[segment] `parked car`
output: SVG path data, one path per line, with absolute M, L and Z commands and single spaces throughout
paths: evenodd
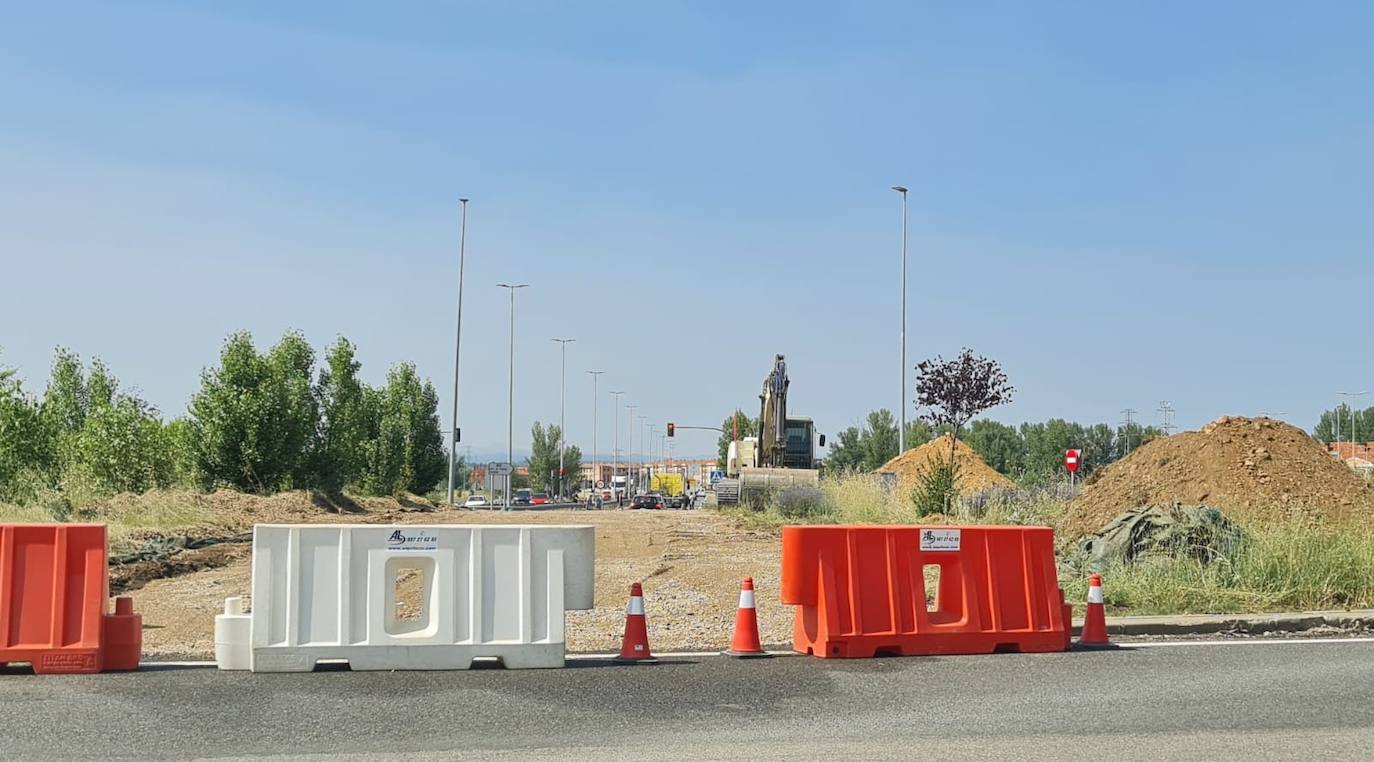
M 663 497 L 659 495 L 648 494 L 646 495 L 637 495 L 631 501 L 630 508 L 635 509 L 648 509 L 661 510 L 666 507 Z
M 468 508 L 487 507 L 491 505 L 491 504 L 485 496 L 480 494 L 474 494 L 467 498 L 463 505 Z
M 551 502 L 549 496 L 545 493 L 536 493 L 531 496 L 530 503 L 533 505 L 544 505 Z

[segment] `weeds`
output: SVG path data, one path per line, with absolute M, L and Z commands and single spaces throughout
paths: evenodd
M 1241 524 L 1245 540 L 1219 551 L 1208 564 L 1188 549 L 1173 554 L 1159 553 L 1112 565 L 1102 571 L 1106 603 L 1113 612 L 1134 614 L 1243 613 L 1290 610 L 1374 608 L 1374 529 L 1363 526 L 1338 527 L 1297 520 L 1276 524 Z M 921 516 L 914 502 L 878 475 L 850 474 L 822 480 L 819 490 L 826 496 L 825 509 L 784 513 L 776 500 L 763 511 L 732 510 L 723 512 L 751 526 L 778 526 L 784 524 L 910 524 L 936 521 L 963 524 L 993 524 L 1062 527 L 1068 504 L 1056 489 L 997 489 L 956 499 L 946 516 Z M 1058 530 L 1061 558 L 1060 582 L 1068 599 L 1080 608 L 1086 599 L 1086 573 L 1070 564 L 1077 550 L 1072 537 Z
M 1208 564 L 1188 554 L 1148 556 L 1129 564 L 1118 563 L 1103 571 L 1105 601 L 1110 608 L 1139 614 L 1198 613 L 1240 613 L 1270 611 L 1363 608 L 1374 606 L 1374 532 L 1364 528 L 1319 526 L 1296 522 L 1273 525 L 1245 526 L 1246 539 Z M 1071 601 L 1085 601 L 1086 581 L 1079 576 L 1063 580 L 1066 594 Z

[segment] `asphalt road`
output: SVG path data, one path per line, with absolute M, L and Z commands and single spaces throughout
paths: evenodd
M 1374 641 L 1329 641 L 1215 645 L 1192 643 L 1104 652 L 834 661 L 792 657 L 740 662 L 716 657 L 686 657 L 651 666 L 617 667 L 603 661 L 578 660 L 562 671 L 513 671 L 275 674 L 220 673 L 201 667 L 147 667 L 142 673 L 51 677 L 0 673 L 0 759 L 193 758 L 445 759 L 454 757 L 571 759 L 948 758 L 1023 758 L 1254 759 L 1315 757 L 1367 760 L 1374 745 Z

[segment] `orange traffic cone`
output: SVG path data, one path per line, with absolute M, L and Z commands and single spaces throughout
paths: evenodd
M 1110 644 L 1106 624 L 1100 574 L 1092 574 L 1090 578 L 1087 606 L 1084 623 L 1079 639 L 1079 645 L 1094 646 L 1105 646 Z
M 649 646 L 641 582 L 634 582 L 631 588 L 630 599 L 627 609 L 622 648 L 619 656 L 613 660 L 618 663 L 656 663 L 658 660 L 652 656 Z
M 731 647 L 722 653 L 727 655 L 742 658 L 752 658 L 769 656 L 760 645 L 753 579 L 745 577 L 742 581 L 734 635 Z

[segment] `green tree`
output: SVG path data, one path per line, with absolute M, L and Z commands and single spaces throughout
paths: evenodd
M 572 445 L 567 445 L 564 450 L 564 475 L 562 483 L 562 491 L 571 496 L 578 484 L 582 460 L 582 454 L 579 447 Z
M 75 442 L 84 424 L 91 402 L 83 365 L 78 355 L 67 348 L 58 347 L 55 351 L 47 387 L 44 392 L 41 407 L 44 465 L 55 481 L 63 468 L 75 458 Z
M 826 459 L 827 468 L 837 471 L 847 470 L 869 472 L 876 470 L 896 456 L 898 447 L 897 424 L 891 411 L 884 408 L 870 412 L 861 426 L 852 426 L 840 432 L 832 441 Z M 908 421 L 906 436 L 908 450 L 931 441 L 930 427 L 923 421 Z
M 86 415 L 83 426 L 75 440 L 73 462 L 68 466 L 80 468 L 96 479 L 98 485 L 108 492 L 140 492 L 170 485 L 176 468 L 168 435 L 156 411 L 140 400 L 130 396 L 106 397 L 102 395 Z
M 856 426 L 850 426 L 835 435 L 829 446 L 825 461 L 826 470 L 833 473 L 856 471 L 861 469 L 864 454 L 861 442 L 861 430 Z
M 532 440 L 531 455 L 526 462 L 529 469 L 531 486 L 535 491 L 553 494 L 561 487 L 564 492 L 570 492 L 577 483 L 581 465 L 581 452 L 579 447 L 564 444 L 562 465 L 564 476 L 560 479 L 559 471 L 560 465 L 558 450 L 561 433 L 559 426 L 551 424 L 545 427 L 537 420 L 532 427 Z
M 1082 443 L 1079 447 L 1083 450 L 1083 461 L 1080 468 L 1079 477 L 1083 477 L 1104 466 L 1116 461 L 1122 456 L 1121 443 L 1117 441 L 1116 431 L 1104 422 L 1088 426 L 1082 427 Z
M 11 369 L 0 367 L 0 499 L 20 502 L 29 495 L 21 494 L 20 478 L 22 474 L 38 475 L 48 459 L 46 448 L 46 437 L 39 402 L 24 390 L 16 373 Z
M 722 423 L 722 433 L 718 439 L 718 467 L 725 468 L 730 444 L 734 438 L 737 426 L 739 439 L 755 435 L 759 426 L 758 419 L 752 419 L 741 410 L 737 409 L 732 415 L 726 417 Z
M 1021 434 L 1015 426 L 988 419 L 980 419 L 971 422 L 965 441 L 990 467 L 1005 475 L 1019 474 L 1024 466 L 1025 444 Z
M 874 472 L 898 454 L 897 424 L 891 411 L 885 408 L 868 413 L 860 440 L 863 453 L 861 468 L 865 471 Z
M 283 489 L 311 487 L 311 454 L 318 449 L 317 439 L 321 418 L 314 380 L 315 353 L 299 332 L 289 332 L 266 355 L 265 360 L 269 373 L 269 408 L 272 414 L 266 422 L 271 433 L 269 441 L 273 458 L 281 475 L 279 487 Z
M 367 462 L 367 442 L 372 425 L 365 386 L 357 376 L 361 366 L 356 359 L 356 347 L 345 338 L 339 337 L 326 354 L 324 367 L 320 371 L 316 392 L 320 413 L 320 423 L 313 456 L 312 475 L 313 486 L 331 494 L 338 494 L 347 485 L 356 483 L 362 478 Z
M 906 431 L 906 446 L 907 450 L 914 449 L 931 441 L 935 437 L 927 421 L 918 419 L 907 422 Z
M 63 348 L 57 348 L 41 409 L 41 417 L 50 460 L 49 481 L 70 484 L 74 478 L 95 494 L 129 491 L 137 492 L 170 484 L 175 470 L 172 452 L 157 411 L 138 397 L 120 391 L 118 381 L 100 359 L 93 360 L 88 373 L 77 354 Z
M 265 357 L 256 351 L 250 333 L 240 332 L 228 336 L 221 352 L 219 366 L 202 372 L 202 386 L 190 403 L 191 446 L 195 454 L 196 468 L 208 485 L 225 484 L 250 492 L 269 492 L 299 486 L 309 486 L 310 457 L 319 425 L 319 410 L 311 383 L 314 354 L 299 334 L 289 333 Z
M 172 465 L 170 480 L 171 485 L 189 488 L 199 484 L 201 480 L 197 471 L 195 454 L 192 444 L 191 422 L 185 418 L 176 418 L 164 424 L 164 435 Z
M 407 491 L 418 494 L 426 494 L 443 480 L 447 467 L 439 421 L 437 393 L 430 382 L 421 382 L 412 363 L 402 363 L 389 370 L 386 387 L 381 390 L 368 390 L 367 397 L 373 424 L 373 436 L 367 447 L 367 464 L 363 479 L 363 488 L 372 494 L 384 495 Z
M 546 428 L 540 421 L 535 421 L 531 430 L 532 440 L 531 455 L 526 462 L 529 470 L 530 482 L 534 491 L 543 492 L 551 491 L 557 478 L 558 466 L 558 451 L 560 431 L 559 426 L 551 424 Z
M 1330 444 L 1336 441 L 1337 431 L 1341 442 L 1349 442 L 1353 439 L 1363 442 L 1374 441 L 1374 407 L 1354 411 L 1355 418 L 1352 425 L 1351 406 L 1341 402 L 1335 409 L 1323 411 L 1313 433 L 1314 437 L 1325 444 Z

